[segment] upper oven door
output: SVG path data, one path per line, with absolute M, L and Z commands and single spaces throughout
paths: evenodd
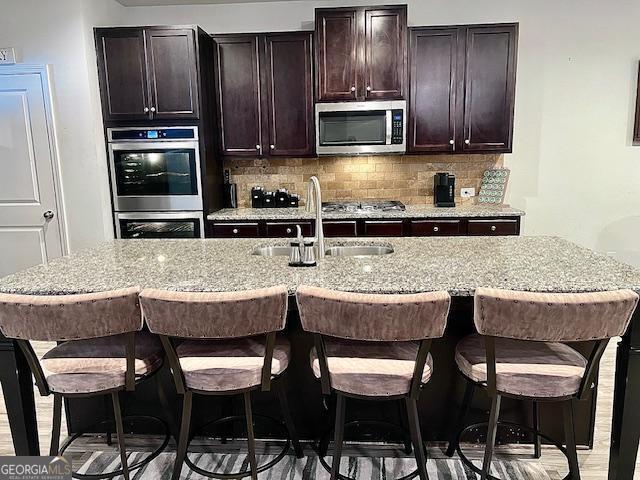
M 333 155 L 338 154 L 402 153 L 406 150 L 404 138 L 399 143 L 394 132 L 398 132 L 394 115 L 399 112 L 400 119 L 404 119 L 404 114 L 406 103 L 402 101 L 395 102 L 352 102 L 316 104 L 317 153 Z
M 110 143 L 109 148 L 112 188 L 114 207 L 115 211 L 156 211 L 179 210 L 202 210 L 203 206 L 201 191 L 199 149 L 197 141 L 169 142 L 134 142 Z

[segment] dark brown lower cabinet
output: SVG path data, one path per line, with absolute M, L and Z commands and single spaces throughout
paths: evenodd
M 411 220 L 410 224 L 411 226 L 411 236 L 454 236 L 463 234 L 462 229 L 462 221 L 457 219 L 453 220 Z
M 468 222 L 468 235 L 484 235 L 488 236 L 493 235 L 519 235 L 519 221 L 515 219 L 470 219 Z
M 444 218 L 422 219 L 418 218 L 400 219 L 329 219 L 323 221 L 324 233 L 325 237 L 401 237 L 444 236 L 477 236 L 520 235 L 520 217 L 498 217 L 496 218 Z M 311 236 L 315 234 L 315 222 L 311 220 L 290 221 L 260 220 L 258 221 L 236 222 L 213 221 L 208 223 L 207 236 L 217 238 L 279 238 L 294 237 L 296 233 L 296 225 L 300 225 L 304 236 Z

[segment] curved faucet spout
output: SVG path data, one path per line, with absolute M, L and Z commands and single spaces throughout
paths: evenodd
M 307 187 L 307 193 L 306 210 L 310 212 L 313 206 L 315 206 L 315 227 L 316 233 L 314 242 L 317 250 L 316 258 L 320 259 L 325 257 L 325 248 L 322 217 L 322 203 L 320 182 L 316 176 L 312 176 L 309 180 Z

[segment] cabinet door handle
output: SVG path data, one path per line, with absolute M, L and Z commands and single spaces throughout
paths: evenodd
M 366 89 L 367 92 L 371 92 L 372 89 L 371 86 L 367 86 Z
M 271 144 L 270 147 L 270 149 L 273 149 L 271 150 L 275 149 L 275 145 L 273 144 Z
M 233 234 L 237 234 L 238 233 L 238 229 L 236 228 L 235 227 L 232 231 Z
M 287 228 L 286 231 L 287 234 L 291 234 L 292 233 L 292 229 L 291 228 Z
M 438 232 L 439 231 L 439 227 L 438 226 L 434 226 L 433 229 L 434 232 Z
M 156 112 L 156 108 L 155 107 L 151 107 L 150 110 L 152 113 L 155 112 Z
M 465 139 L 464 143 L 467 145 L 471 144 L 470 143 L 470 139 Z
M 497 228 L 495 225 L 492 225 L 490 228 L 491 231 L 494 232 L 498 229 Z
M 149 112 L 149 108 L 148 107 L 144 107 L 144 113 L 148 113 Z
M 454 145 L 455 143 L 454 139 L 451 139 L 449 142 L 450 145 Z
M 356 87 L 354 86 L 352 86 L 350 90 L 352 91 L 350 92 L 356 92 Z

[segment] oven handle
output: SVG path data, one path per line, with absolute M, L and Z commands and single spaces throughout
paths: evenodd
M 197 151 L 199 148 L 199 143 L 192 141 L 165 141 L 161 142 L 113 142 L 109 144 L 111 150 L 116 151 L 128 150 L 132 151 L 159 150 L 184 149 L 194 149 Z

